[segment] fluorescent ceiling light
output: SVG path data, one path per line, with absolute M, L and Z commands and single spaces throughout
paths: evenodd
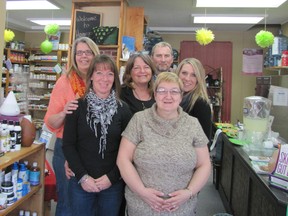
M 282 4 L 288 0 L 197 0 L 196 7 L 228 7 L 237 8 L 235 7 L 242 8 L 252 8 L 250 7 L 259 8 L 276 8 L 280 6 Z
M 57 24 L 60 26 L 67 26 L 71 25 L 71 19 L 48 19 L 50 20 L 46 19 L 47 20 L 41 19 L 26 19 L 28 20 L 35 23 L 39 25 Z
M 6 10 L 45 10 L 56 9 L 60 9 L 60 8 L 49 2 L 45 0 L 38 0 L 36 1 L 6 1 Z
M 213 16 L 204 16 L 192 15 L 194 18 L 194 23 L 211 24 L 255 24 L 260 22 L 260 21 L 265 18 L 263 16 L 255 17 L 256 16 L 251 17 L 235 16 Z

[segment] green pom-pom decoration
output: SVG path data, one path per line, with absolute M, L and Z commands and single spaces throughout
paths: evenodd
M 212 42 L 214 39 L 215 38 L 213 32 L 210 30 L 203 28 L 202 28 L 196 31 L 196 41 L 201 45 L 206 45 Z
M 40 48 L 42 52 L 46 54 L 50 53 L 53 49 L 53 45 L 52 42 L 51 42 L 47 39 L 41 43 Z
M 57 24 L 49 24 L 45 26 L 44 31 L 47 35 L 56 35 L 58 33 L 59 29 L 59 25 Z
M 9 42 L 13 40 L 15 36 L 14 32 L 8 29 L 5 29 L 4 32 L 4 38 L 5 42 Z
M 271 32 L 262 30 L 256 34 L 255 39 L 256 42 L 258 46 L 260 46 L 262 48 L 266 48 L 270 46 L 274 43 L 274 36 Z

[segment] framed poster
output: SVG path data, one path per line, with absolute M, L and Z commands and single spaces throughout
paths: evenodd
M 101 26 L 102 22 L 102 14 L 100 13 L 96 13 L 80 10 L 76 9 L 78 10 L 75 10 L 74 29 L 74 39 L 78 38 L 79 37 L 83 37 L 85 36 L 90 38 L 93 39 L 94 35 L 93 31 L 93 27 L 100 26 Z

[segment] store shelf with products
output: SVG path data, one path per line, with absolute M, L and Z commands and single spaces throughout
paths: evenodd
M 28 91 L 27 97 L 29 102 L 28 109 L 30 115 L 31 115 L 34 122 L 37 128 L 42 128 L 44 116 L 48 106 L 50 96 L 53 89 L 57 80 L 60 76 L 60 73 L 56 72 L 55 65 L 61 70 L 66 67 L 68 55 L 68 50 L 53 50 L 51 53 L 47 54 L 42 53 L 40 49 L 31 49 L 30 52 L 29 62 L 30 68 Z
M 4 96 L 8 96 L 6 95 L 12 90 L 19 92 L 12 83 L 14 73 L 15 74 L 20 74 L 28 72 L 29 65 L 28 61 L 29 51 L 25 50 L 19 50 L 7 48 L 4 48 L 4 65 L 2 65 L 6 68 L 4 73 L 2 73 L 2 86 L 4 89 Z
M 212 68 L 208 66 L 204 66 L 206 70 L 207 79 L 206 77 L 207 92 L 211 102 L 213 110 L 212 111 L 212 121 L 215 122 L 222 122 L 222 118 L 221 120 L 222 115 L 223 95 L 223 86 L 222 69 L 221 67 L 216 69 Z
M 10 152 L 6 153 L 4 156 L 0 157 L 0 170 L 4 170 L 15 162 L 22 162 L 26 160 L 31 164 L 36 161 L 40 170 L 40 184 L 36 186 L 31 186 L 31 191 L 13 204 L 5 209 L 0 211 L 0 216 L 9 215 L 18 215 L 20 210 L 25 210 L 34 211 L 38 213 L 38 215 L 44 215 L 44 188 L 45 154 L 45 145 L 41 144 L 34 144 L 30 147 L 22 147 L 20 151 Z

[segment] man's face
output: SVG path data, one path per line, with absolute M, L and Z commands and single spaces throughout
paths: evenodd
M 170 71 L 169 70 L 173 62 L 173 57 L 169 48 L 170 47 L 164 46 L 166 47 L 156 47 L 153 54 L 152 59 L 157 69 L 158 73 Z

